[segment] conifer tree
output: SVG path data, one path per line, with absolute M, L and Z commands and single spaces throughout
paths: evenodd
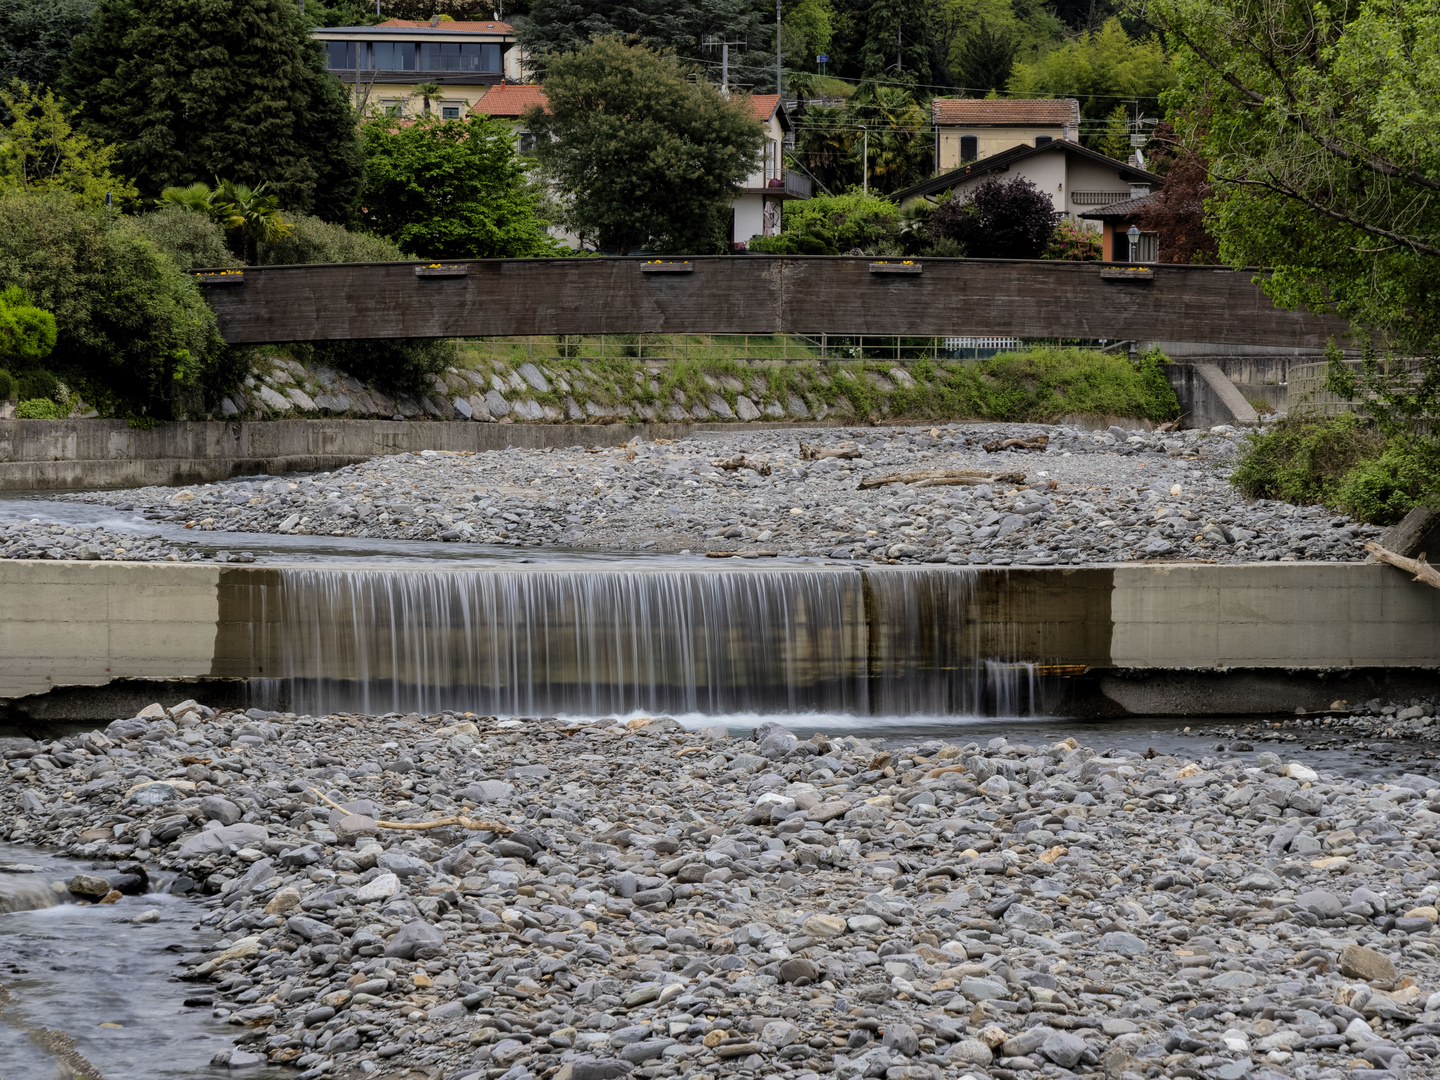
M 355 217 L 361 162 L 355 119 L 345 89 L 326 69 L 320 45 L 310 39 L 292 0 L 99 0 L 90 28 L 78 39 L 61 81 L 73 104 L 84 103 L 85 133 L 121 145 L 124 171 L 135 179 L 143 195 L 156 198 L 164 188 L 220 178 L 252 186 L 265 183 L 286 210 L 312 213 L 335 222 Z
M 887 83 L 925 86 L 930 83 L 932 74 L 931 55 L 934 34 L 927 0 L 872 0 L 869 6 L 866 35 L 863 48 L 863 73 L 865 78 Z

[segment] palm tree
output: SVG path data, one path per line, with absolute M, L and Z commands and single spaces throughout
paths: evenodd
M 186 187 L 173 186 L 163 189 L 157 204 L 172 204 L 181 206 L 193 212 L 202 213 L 208 216 L 213 216 L 213 189 L 201 180 Z
M 428 116 L 431 112 L 431 99 L 440 97 L 442 90 L 436 82 L 425 82 L 416 85 L 412 93 L 412 97 L 419 96 L 422 100 L 424 114 Z
M 265 193 L 266 184 L 262 182 L 254 188 L 228 180 L 221 181 L 217 179 L 217 184 L 212 202 L 219 210 L 221 223 L 227 230 L 239 232 L 244 249 L 245 262 L 253 264 L 258 261 L 258 243 L 262 240 L 275 240 L 290 234 L 291 226 L 282 219 L 277 197 Z

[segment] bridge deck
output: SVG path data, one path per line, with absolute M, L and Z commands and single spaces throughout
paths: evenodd
M 781 332 L 883 335 L 994 335 L 1188 341 L 1316 348 L 1348 336 L 1348 324 L 1332 317 L 1277 309 L 1245 272 L 1205 266 L 1153 265 L 1144 281 L 1119 278 L 1121 268 L 1092 263 L 953 259 L 875 262 L 867 258 L 827 257 L 716 256 L 658 263 L 638 258 L 497 259 L 447 263 L 437 269 L 414 263 L 344 264 L 254 267 L 205 287 L 225 339 L 233 344 L 358 338 L 629 333 L 763 334 Z

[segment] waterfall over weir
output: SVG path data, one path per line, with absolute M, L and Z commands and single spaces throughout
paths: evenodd
M 287 569 L 252 587 L 247 647 L 268 678 L 256 687 L 268 701 L 302 714 L 464 711 L 505 715 L 832 713 L 858 715 L 1022 715 L 1042 710 L 1034 666 L 980 655 L 972 625 L 976 575 L 969 570 L 727 569 L 688 570 L 548 569 L 499 570 Z

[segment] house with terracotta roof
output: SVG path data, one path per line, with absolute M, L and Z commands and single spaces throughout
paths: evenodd
M 414 115 L 423 107 L 414 98 L 414 87 L 423 83 L 439 84 L 442 94 L 430 101 L 432 113 L 446 119 L 461 119 L 490 88 L 507 80 L 519 80 L 522 60 L 515 30 L 502 21 L 458 21 L 438 19 L 427 21 L 391 19 L 373 26 L 318 28 L 311 31 L 311 36 L 325 45 L 329 70 L 350 89 L 357 105 L 401 115 Z
M 970 162 L 979 161 L 1022 144 L 1038 146 L 1054 141 L 1079 141 L 1080 106 L 1075 99 L 1003 99 L 937 98 L 932 101 L 932 122 L 936 131 L 936 158 L 939 171 L 944 172 Z
M 1056 210 L 1072 221 L 1080 222 L 1090 210 L 1146 196 L 1163 184 L 1162 178 L 1139 167 L 1104 155 L 1067 140 L 1053 140 L 1035 145 L 1019 145 L 980 160 L 970 162 L 893 194 L 892 198 L 903 207 L 921 200 L 935 201 L 947 190 L 959 197 L 985 179 L 996 176 L 1007 179 L 1021 176 L 1049 195 Z
M 471 112 L 478 115 L 485 115 L 510 121 L 518 137 L 518 146 L 521 153 L 528 153 L 533 145 L 533 138 L 522 120 L 526 111 L 535 106 L 545 107 L 547 101 L 541 85 L 506 82 L 492 87 L 471 107 Z
M 1134 198 L 1116 201 L 1078 215 L 1084 221 L 1100 223 L 1102 231 L 1102 260 L 1117 262 L 1150 263 L 1159 261 L 1160 235 L 1155 230 L 1140 228 L 1141 220 L 1147 210 L 1153 208 L 1160 197 L 1160 192 L 1150 192 Z M 1128 232 L 1131 226 L 1136 226 L 1139 234 L 1132 247 Z
M 747 101 L 753 115 L 764 127 L 765 139 L 761 163 L 742 185 L 742 194 L 735 200 L 732 227 L 732 243 L 740 250 L 753 236 L 772 236 L 780 233 L 784 201 L 795 199 L 809 199 L 811 192 L 811 181 L 809 177 L 784 167 L 784 149 L 791 130 L 790 120 L 779 95 L 752 95 Z

